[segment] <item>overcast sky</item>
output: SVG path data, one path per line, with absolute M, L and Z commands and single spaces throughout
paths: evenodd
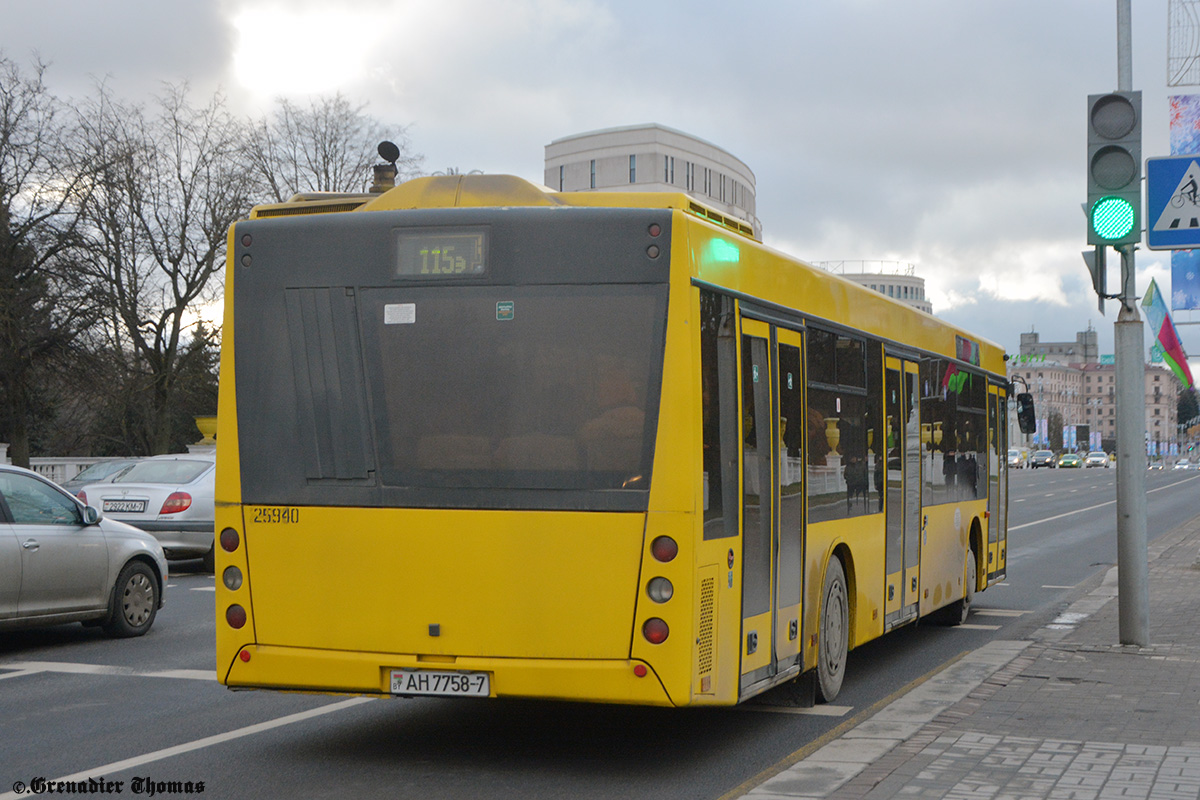
M 1116 89 L 1116 3 L 1111 0 L 792 0 L 745 2 L 622 0 L 217 0 L 0 0 L 0 51 L 27 66 L 34 51 L 51 64 L 47 81 L 60 97 L 81 97 L 102 77 L 125 99 L 147 98 L 165 82 L 188 81 L 199 94 L 222 89 L 236 110 L 254 118 L 267 112 L 273 98 L 345 93 L 386 124 L 406 125 L 426 171 L 478 169 L 542 182 L 544 146 L 563 135 L 654 121 L 720 145 L 749 165 L 757 177 L 757 208 L 767 244 L 809 260 L 881 260 L 914 264 L 937 313 L 1017 352 L 1021 331 L 1036 330 L 1044 341 L 1072 340 L 1090 325 L 1098 330 L 1102 352 L 1112 352 L 1114 302 L 1101 317 L 1080 253 L 1085 247 L 1086 95 Z M 1200 92 L 1200 87 L 1166 87 L 1167 0 L 1133 2 L 1134 88 L 1143 90 L 1143 157 L 1169 155 L 1167 96 Z M 1137 259 L 1139 294 L 1153 276 L 1170 297 L 1169 252 L 1142 250 Z M 1179 329 L 1194 371 L 1200 373 L 1200 326 Z M 1179 312 L 1176 320 L 1200 319 L 1200 312 Z

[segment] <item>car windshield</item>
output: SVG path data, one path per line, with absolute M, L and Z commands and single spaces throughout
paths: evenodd
M 191 482 L 213 466 L 209 461 L 180 460 L 145 461 L 136 465 L 127 472 L 116 479 L 113 483 L 139 483 L 184 484 Z
M 1053 456 L 1053 452 L 1044 450 L 1042 451 L 1036 451 L 1035 455 L 1043 457 L 1049 456 Z

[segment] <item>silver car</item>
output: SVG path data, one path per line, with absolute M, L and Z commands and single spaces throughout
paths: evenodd
M 78 494 L 81 500 L 110 518 L 121 520 L 152 534 L 161 544 L 169 559 L 203 558 L 207 569 L 213 569 L 215 458 L 212 454 L 180 454 L 149 457 L 140 461 L 110 483 L 86 485 Z
M 60 486 L 73 494 L 90 483 L 110 482 L 140 459 L 134 458 L 114 458 L 92 464 L 79 472 L 72 478 L 61 483 Z
M 0 630 L 75 622 L 102 626 L 107 634 L 116 637 L 140 636 L 148 631 L 164 601 L 163 589 L 169 572 L 163 549 L 152 536 L 121 522 L 104 518 L 53 483 L 31 471 L 10 465 L 0 466 Z

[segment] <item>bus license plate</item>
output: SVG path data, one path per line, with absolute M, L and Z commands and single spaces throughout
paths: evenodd
M 395 694 L 441 696 L 467 696 L 488 697 L 490 693 L 489 673 L 423 670 L 395 669 L 390 672 L 391 682 L 391 692 Z

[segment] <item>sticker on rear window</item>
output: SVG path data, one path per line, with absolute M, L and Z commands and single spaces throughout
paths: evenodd
M 407 303 L 405 304 L 386 304 L 384 307 L 384 322 L 387 325 L 398 324 L 411 324 L 415 323 L 416 312 L 415 311 L 415 303 Z

